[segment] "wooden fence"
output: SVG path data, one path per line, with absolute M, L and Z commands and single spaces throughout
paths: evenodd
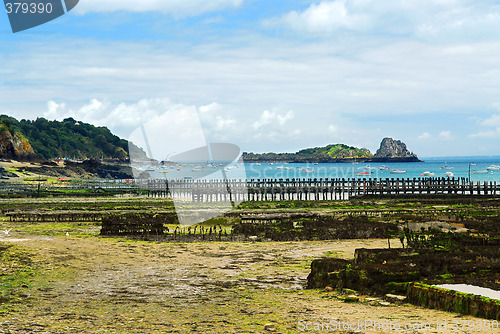
M 494 197 L 500 194 L 500 185 L 495 181 L 472 181 L 468 182 L 466 178 L 421 178 L 405 179 L 401 178 L 379 179 L 330 179 L 304 179 L 230 180 L 171 180 L 167 181 L 163 179 L 145 180 L 137 180 L 132 182 L 114 181 L 81 181 L 76 183 L 70 182 L 66 184 L 44 184 L 0 183 L 0 194 L 7 195 L 18 194 L 37 197 L 40 193 L 51 194 L 62 194 L 61 189 L 69 192 L 74 191 L 89 190 L 94 193 L 98 192 L 110 194 L 127 193 L 141 191 L 152 197 L 167 197 L 187 199 L 194 202 L 207 202 L 230 201 L 234 202 L 249 201 L 317 200 L 347 200 L 354 197 L 373 196 L 426 195 L 434 195 L 451 194 L 461 196 L 487 196 Z
M 464 178 L 423 178 L 405 179 L 312 179 L 256 180 L 244 181 L 240 180 L 216 181 L 201 181 L 185 180 L 174 183 L 170 182 L 167 186 L 166 192 L 173 197 L 190 197 L 193 202 L 206 202 L 223 200 L 240 201 L 272 201 L 295 200 L 347 200 L 354 197 L 373 196 L 424 195 L 434 195 L 445 194 L 479 196 L 496 196 L 500 194 L 500 186 L 495 182 L 469 182 Z M 151 192 L 158 188 L 152 186 Z

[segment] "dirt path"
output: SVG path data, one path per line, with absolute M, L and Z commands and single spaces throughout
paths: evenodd
M 185 244 L 133 242 L 116 239 L 59 237 L 49 238 L 23 236 L 22 240 L 11 240 L 35 252 L 43 262 L 44 277 L 33 286 L 18 312 L 1 315 L 0 333 L 272 333 L 272 323 L 278 333 L 330 332 L 334 330 L 314 331 L 314 323 L 333 324 L 337 322 L 377 321 L 380 325 L 394 324 L 422 326 L 430 322 L 432 329 L 398 331 L 368 328 L 338 331 L 342 333 L 464 333 L 475 331 L 451 330 L 453 324 L 464 319 L 478 321 L 482 320 L 439 311 L 419 308 L 409 305 L 396 305 L 360 296 L 361 302 L 346 303 L 331 292 L 304 289 L 311 259 L 326 255 L 351 259 L 356 248 L 387 247 L 387 240 L 367 240 L 267 243 L 191 243 Z M 435 324 L 446 321 L 448 330 L 438 331 Z M 489 329 L 483 333 L 500 333 Z

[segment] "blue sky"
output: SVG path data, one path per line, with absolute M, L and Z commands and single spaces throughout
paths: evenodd
M 6 13 L 0 14 L 0 112 L 20 118 L 62 119 L 69 116 L 98 125 L 106 125 L 125 139 L 140 123 L 176 110 L 197 111 L 208 141 L 235 143 L 245 151 L 289 151 L 335 143 L 342 143 L 376 150 L 382 138 L 387 136 L 402 140 L 419 156 L 500 155 L 500 1 L 438 0 L 432 1 L 338 0 L 334 1 L 278 0 L 152 0 L 140 2 L 128 0 L 80 0 L 79 5 L 71 12 L 49 23 L 12 35 Z

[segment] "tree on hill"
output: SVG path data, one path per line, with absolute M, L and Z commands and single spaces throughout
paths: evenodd
M 93 125 L 76 121 L 72 118 L 67 118 L 62 121 L 50 121 L 42 117 L 38 118 L 34 121 L 24 119 L 19 121 L 12 117 L 4 115 L 0 115 L 0 124 L 4 124 L 12 132 L 18 133 L 27 138 L 36 154 L 46 159 L 52 159 L 58 157 L 74 157 L 83 159 L 104 157 L 105 158 L 113 158 L 124 159 L 128 158 L 128 141 L 121 139 L 117 136 L 113 135 L 109 129 L 105 127 L 97 127 Z

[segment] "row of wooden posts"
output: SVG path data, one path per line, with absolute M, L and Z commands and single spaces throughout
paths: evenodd
M 185 199 L 195 202 L 210 202 L 229 201 L 233 202 L 250 201 L 312 200 L 347 200 L 354 197 L 369 196 L 424 195 L 443 194 L 482 196 L 496 196 L 500 194 L 500 185 L 495 181 L 469 181 L 465 178 L 417 178 L 359 179 L 321 178 L 313 179 L 213 180 L 196 180 L 186 179 L 165 181 L 165 179 L 135 180 L 131 182 L 113 181 L 102 183 L 88 182 L 82 182 L 77 185 L 68 184 L 58 187 L 69 190 L 96 189 L 112 194 L 142 191 L 147 193 L 151 197 L 168 197 Z M 41 185 L 19 184 L 6 183 L 0 185 L 0 193 L 7 194 L 25 194 L 35 196 L 40 193 Z
M 149 196 L 159 197 L 168 196 L 187 199 L 197 202 L 230 201 L 236 202 L 247 201 L 315 200 L 347 200 L 354 197 L 372 196 L 426 195 L 446 194 L 480 196 L 496 196 L 500 194 L 500 185 L 496 181 L 468 182 L 466 178 L 418 178 L 408 179 L 393 178 L 389 179 L 309 179 L 251 180 L 247 181 L 241 180 L 215 180 L 210 181 L 194 180 L 182 180 L 165 182 L 165 180 L 149 180 L 146 185 Z

